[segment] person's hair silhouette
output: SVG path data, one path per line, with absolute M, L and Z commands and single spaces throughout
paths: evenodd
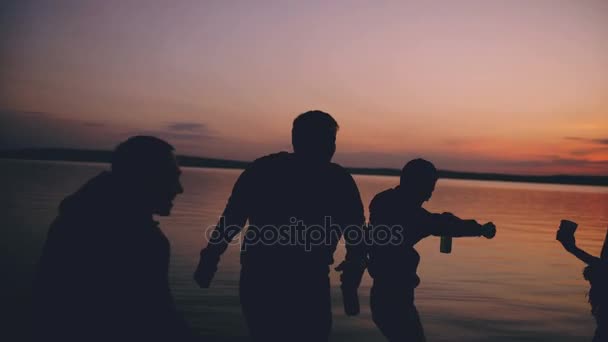
M 438 179 L 438 175 L 437 170 L 432 163 L 423 159 L 415 159 L 408 162 L 402 169 L 400 177 L 400 187 L 403 192 L 407 193 L 408 198 L 420 203 L 420 205 L 430 199 L 435 188 L 436 183 Z
M 390 341 L 425 341 L 425 336 L 414 301 L 414 291 L 420 281 L 416 271 L 421 257 L 414 248 L 416 243 L 430 235 L 455 237 L 474 236 L 484 236 L 491 239 L 495 234 L 495 227 L 492 223 L 480 224 L 473 220 L 463 220 L 449 213 L 437 214 L 428 212 L 421 205 L 430 199 L 434 190 L 438 177 L 437 171 L 433 164 L 423 159 L 414 159 L 406 164 L 401 172 L 400 185 L 377 194 L 370 204 L 370 222 L 371 236 L 379 236 L 377 230 L 386 230 L 391 239 L 388 244 L 384 241 L 372 241 L 368 249 L 369 257 L 368 270 L 373 279 L 370 300 L 373 320 L 384 335 Z
M 182 174 L 177 164 L 173 146 L 163 140 L 149 136 L 135 136 L 118 145 L 112 156 L 111 170 L 117 184 L 121 186 L 124 191 L 138 201 L 133 204 L 141 207 L 153 214 L 164 216 L 169 215 L 172 207 L 172 202 L 176 195 L 184 192 L 178 177 Z
M 240 299 L 251 337 L 255 341 L 327 341 L 331 326 L 331 306 L 328 273 L 338 241 L 347 227 L 360 230 L 364 222 L 363 208 L 356 184 L 346 170 L 330 161 L 336 149 L 337 122 L 328 114 L 320 111 L 309 111 L 298 116 L 293 122 L 292 137 L 294 153 L 283 152 L 263 157 L 253 162 L 241 175 L 237 181 L 222 216 L 207 247 L 202 250 L 200 262 L 194 276 L 200 287 L 207 287 L 216 271 L 220 256 L 234 236 L 249 222 L 242 247 L 241 260 Z M 347 243 L 347 265 L 360 265 L 361 251 L 350 239 Z M 349 286 L 356 289 L 358 281 L 349 281 Z
M 593 342 L 605 342 L 608 338 L 608 250 L 608 231 L 606 236 L 600 257 L 596 257 L 588 253 L 576 245 L 576 241 L 573 230 L 564 229 L 560 226 L 557 235 L 557 240 L 561 242 L 565 250 L 572 254 L 587 265 L 583 272 L 583 276 L 591 285 L 589 292 L 589 300 L 592 309 L 591 311 L 596 320 L 597 326 L 593 340 Z
M 292 136 L 292 142 L 294 153 L 306 160 L 310 162 L 328 163 L 332 158 L 336 149 L 336 137 L 339 127 L 337 122 L 327 113 L 320 111 L 310 111 L 300 115 L 293 121 Z
M 120 144 L 113 154 L 111 171 L 105 171 L 91 179 L 79 190 L 62 201 L 58 215 L 50 227 L 38 268 L 34 294 L 34 332 L 36 339 L 63 341 L 183 341 L 191 339 L 189 328 L 175 308 L 168 282 L 169 242 L 153 219 L 153 215 L 169 215 L 175 196 L 183 191 L 179 178 L 180 172 L 171 145 L 157 138 L 137 135 Z

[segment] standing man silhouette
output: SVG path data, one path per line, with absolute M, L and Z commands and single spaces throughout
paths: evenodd
M 135 136 L 120 144 L 113 153 L 111 171 L 104 171 L 90 180 L 80 189 L 62 201 L 58 215 L 50 227 L 39 265 L 34 290 L 34 325 L 32 330 L 35 340 L 72 342 L 91 341 L 192 341 L 188 324 L 176 310 L 170 290 L 168 275 L 170 244 L 152 215 L 169 216 L 172 208 L 174 198 L 183 191 L 179 178 L 181 173 L 173 153 L 173 147 L 163 140 L 147 136 Z
M 373 320 L 387 339 L 392 342 L 400 342 L 404 341 L 421 342 L 425 341 L 424 331 L 414 303 L 414 291 L 420 281 L 416 271 L 421 258 L 413 246 L 421 240 L 432 235 L 457 237 L 476 236 L 494 237 L 496 230 L 492 223 L 480 224 L 473 220 L 463 220 L 449 213 L 437 214 L 429 212 L 421 206 L 431 198 L 438 178 L 437 171 L 432 163 L 422 159 L 416 159 L 407 163 L 401 173 L 400 185 L 377 194 L 370 204 L 370 216 L 371 244 L 369 248 L 369 259 L 368 270 L 373 279 L 370 300 Z
M 201 259 L 194 278 L 202 288 L 207 288 L 217 268 L 220 257 L 236 234 L 249 222 L 241 252 L 240 302 L 253 341 L 327 341 L 331 328 L 332 316 L 328 273 L 338 241 L 351 228 L 355 234 L 346 234 L 347 254 L 345 263 L 357 279 L 346 279 L 343 285 L 356 292 L 363 269 L 361 262 L 363 254 L 359 243 L 348 236 L 359 236 L 365 220 L 363 208 L 358 189 L 353 179 L 345 169 L 331 161 L 336 149 L 337 122 L 327 113 L 320 111 L 309 111 L 298 116 L 293 122 L 292 137 L 293 153 L 282 152 L 257 159 L 238 178 L 224 212 L 206 248 L 201 251 Z

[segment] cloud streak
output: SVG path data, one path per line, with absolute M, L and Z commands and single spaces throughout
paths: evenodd
M 608 138 L 594 138 L 574 137 L 564 137 L 565 140 L 576 141 L 584 142 L 589 143 L 603 145 L 608 145 Z
M 68 118 L 58 114 L 52 113 L 11 109 L 0 109 L 0 149 L 34 147 L 68 147 L 101 148 L 112 148 L 122 137 L 119 131 L 113 130 L 104 124 L 105 123 Z
M 59 114 L 47 112 L 26 111 L 13 109 L 0 109 L 0 149 L 5 149 L 35 147 L 65 147 L 95 149 L 111 149 L 119 143 L 130 136 L 137 135 L 150 135 L 162 138 L 179 147 L 187 146 L 198 147 L 204 146 L 216 138 L 206 124 L 197 122 L 173 122 L 164 124 L 160 128 L 148 129 L 141 129 L 126 125 L 110 125 L 106 123 L 96 121 L 67 118 Z
M 171 141 L 194 143 L 204 143 L 217 138 L 208 127 L 206 124 L 195 122 L 171 122 L 173 123 L 168 123 L 158 129 L 150 130 L 134 130 L 129 132 L 130 135 L 150 135 L 159 137 Z
M 179 131 L 181 132 L 185 131 L 192 132 L 205 132 L 208 130 L 207 125 L 197 122 L 175 122 L 173 123 L 169 123 L 166 128 L 169 130 L 174 131 Z

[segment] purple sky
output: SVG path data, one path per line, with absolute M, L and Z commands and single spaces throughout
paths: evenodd
M 296 115 L 311 108 L 331 112 L 340 123 L 336 160 L 348 166 L 399 167 L 408 159 L 419 155 L 432 160 L 441 168 L 470 171 L 608 174 L 608 1 L 519 0 L 507 1 L 236 1 L 22 0 L 4 2 L 0 17 L 0 148 L 39 146 L 110 148 L 131 134 L 153 134 L 168 139 L 183 154 L 248 160 L 279 150 L 290 150 L 290 123 Z

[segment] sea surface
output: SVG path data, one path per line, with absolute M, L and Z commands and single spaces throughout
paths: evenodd
M 577 242 L 592 254 L 599 255 L 608 224 L 608 187 L 549 185 L 480 181 L 445 180 L 441 179 L 432 198 L 425 206 L 428 210 L 440 212 L 449 211 L 460 217 L 495 222 L 499 230 L 495 239 L 473 238 L 454 239 L 452 254 L 440 254 L 438 237 L 430 237 L 416 246 L 422 257 L 419 272 L 422 281 L 416 293 L 416 301 L 429 341 L 590 341 L 595 326 L 586 297 L 588 285 L 582 278 L 583 265 L 564 251 L 555 239 L 555 232 L 561 218 L 578 221 Z M 172 217 L 160 218 L 162 228 L 172 244 L 171 285 L 176 302 L 196 332 L 210 341 L 247 341 L 247 333 L 238 301 L 238 245 L 232 246 L 222 259 L 218 273 L 210 289 L 198 289 L 191 276 L 197 262 L 200 249 L 206 245 L 205 230 L 215 225 L 240 170 L 185 168 L 182 179 L 186 192 L 176 199 Z M 108 167 L 104 164 L 0 160 L 0 242 L 2 259 L 3 335 L 19 333 L 26 329 L 32 277 L 49 224 L 56 214 L 59 202 L 89 179 Z M 383 341 L 371 320 L 369 306 L 370 279 L 366 274 L 360 292 L 363 313 L 354 318 L 343 315 L 336 271 L 331 273 L 334 318 L 332 341 Z M 375 194 L 398 183 L 398 177 L 354 175 L 366 207 Z M 340 245 L 335 260 L 343 260 L 344 250 Z

